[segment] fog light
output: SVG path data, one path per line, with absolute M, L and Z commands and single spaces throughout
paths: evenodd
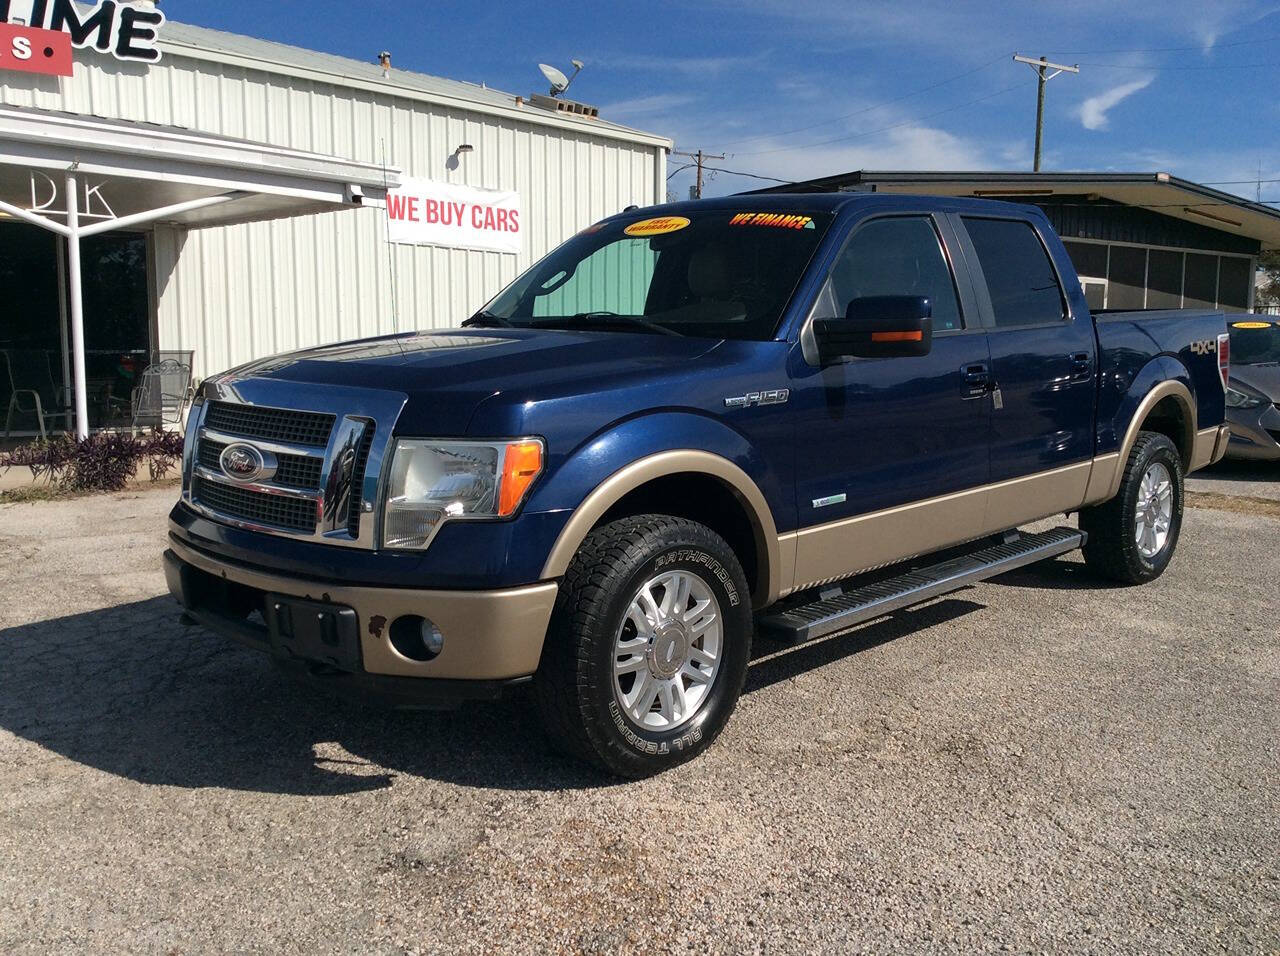
M 397 618 L 392 624 L 389 633 L 390 642 L 400 654 L 412 660 L 425 662 L 434 659 L 442 652 L 444 645 L 444 636 L 438 627 L 429 619 L 415 615 L 408 615 Z

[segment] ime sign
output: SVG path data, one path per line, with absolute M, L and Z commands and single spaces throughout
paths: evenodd
M 107 53 L 120 60 L 150 63 L 159 62 L 162 55 L 158 45 L 159 31 L 166 17 L 151 3 L 134 0 L 101 0 L 95 5 L 79 4 L 72 0 L 0 0 L 0 21 L 9 22 L 11 27 L 31 28 L 61 33 L 68 38 L 72 47 Z M 6 56 L 6 65 L 11 65 Z
M 61 32 L 8 24 L 0 24 L 0 68 L 57 76 L 72 76 L 73 64 L 71 37 Z

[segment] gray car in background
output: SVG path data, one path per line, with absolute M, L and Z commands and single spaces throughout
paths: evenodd
M 1273 317 L 1252 315 L 1229 322 L 1231 372 L 1226 395 L 1226 418 L 1231 434 L 1226 457 L 1256 460 L 1280 460 L 1280 322 Z

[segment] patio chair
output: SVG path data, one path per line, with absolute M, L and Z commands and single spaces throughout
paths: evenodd
M 7 376 L 10 395 L 5 420 L 5 439 L 10 437 L 15 414 L 35 416 L 41 438 L 48 438 L 46 423 L 63 417 L 69 427 L 71 413 L 65 406 L 53 379 L 49 364 L 49 357 L 47 351 L 32 349 L 0 350 L 0 371 Z
M 183 426 L 185 414 L 191 393 L 191 364 L 172 359 L 167 359 L 148 366 L 142 373 L 138 386 L 133 390 L 132 403 L 133 409 L 132 426 L 135 430 L 140 427 L 156 427 L 168 424 Z
M 193 365 L 194 354 L 194 350 L 154 350 L 151 354 L 151 360 L 152 364 L 160 364 L 167 361 L 175 361 L 189 367 Z

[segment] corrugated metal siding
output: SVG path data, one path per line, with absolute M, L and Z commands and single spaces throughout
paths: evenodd
M 1085 238 L 1128 243 L 1257 255 L 1261 247 L 1258 241 L 1164 215 L 1154 211 L 1103 200 L 1090 200 L 1085 196 L 1056 196 L 1025 200 L 1041 207 L 1060 236 L 1064 238 Z
M 659 147 L 593 136 L 586 123 L 581 134 L 329 84 L 170 55 L 150 70 L 78 53 L 74 77 L 67 80 L 0 73 L 0 103 L 188 128 L 397 167 L 407 175 L 486 188 L 515 189 L 521 194 L 528 228 L 525 249 L 518 255 L 387 244 L 382 210 L 347 210 L 297 219 L 194 231 L 158 227 L 154 234 L 160 348 L 195 349 L 197 377 L 282 350 L 395 331 L 457 325 L 524 268 L 583 226 L 634 204 L 647 205 L 664 199 L 655 192 L 665 180 L 665 155 Z M 476 147 L 451 171 L 445 163 L 462 142 Z

